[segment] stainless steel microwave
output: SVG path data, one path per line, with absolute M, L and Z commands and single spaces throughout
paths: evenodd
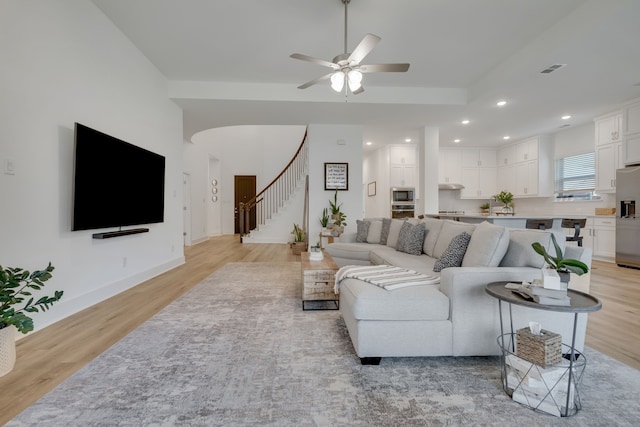
M 391 188 L 392 198 L 392 203 L 402 202 L 403 203 L 414 203 L 415 199 L 414 198 L 414 188 Z

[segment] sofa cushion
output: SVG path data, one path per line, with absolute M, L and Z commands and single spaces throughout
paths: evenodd
M 442 255 L 436 262 L 434 266 L 434 271 L 439 272 L 445 268 L 461 266 L 464 257 L 471 237 L 470 233 L 464 232 L 454 237 L 447 248 Z
M 391 247 L 396 248 L 399 235 L 401 229 L 403 224 L 405 223 L 405 219 L 392 219 L 390 226 L 389 234 L 387 240 L 387 246 Z
M 328 245 L 325 249 L 333 258 L 343 258 L 369 262 L 369 255 L 371 248 L 375 246 L 367 243 L 352 243 L 336 242 Z
M 414 224 L 408 221 L 402 225 L 402 226 L 400 231 L 396 248 L 398 251 L 413 255 L 421 255 L 426 231 L 423 223 Z
M 485 221 L 477 225 L 472 235 L 465 255 L 462 264 L 463 267 L 497 267 L 500 263 L 508 249 L 509 243 L 509 230 L 505 227 L 495 225 Z
M 547 231 L 530 229 L 516 229 L 510 228 L 509 233 L 510 237 L 507 251 L 499 265 L 503 267 L 527 267 L 542 268 L 545 263 L 544 258 L 535 252 L 531 245 L 535 242 L 540 242 L 547 252 L 555 256 L 555 250 L 552 243 L 551 236 L 551 232 Z M 561 246 L 562 244 L 558 241 Z
M 432 257 L 435 245 L 443 224 L 443 221 L 438 219 L 432 218 L 426 218 L 422 220 L 424 221 L 425 227 L 427 231 L 424 242 L 423 247 L 423 252 Z
M 400 288 L 390 291 L 360 280 L 351 278 L 343 280 L 340 285 L 341 305 L 349 305 L 355 318 L 359 320 L 391 320 L 395 321 L 410 320 L 447 320 L 449 316 L 449 298 L 440 291 L 438 285 L 423 285 Z
M 382 220 L 376 219 L 370 221 L 369 226 L 366 242 L 374 244 L 379 244 L 381 236 L 382 228 Z
M 370 223 L 367 221 L 361 220 L 357 220 L 356 223 L 357 225 L 356 242 L 362 243 L 367 242 L 367 237 Z
M 466 232 L 471 235 L 475 228 L 475 224 L 470 224 L 448 220 L 444 220 L 433 251 L 432 256 L 436 258 L 441 258 L 443 253 L 448 247 L 452 239 L 463 232 Z
M 384 218 L 382 221 L 382 228 L 381 233 L 380 240 L 379 244 L 384 245 L 386 245 L 390 229 L 391 222 L 391 218 Z

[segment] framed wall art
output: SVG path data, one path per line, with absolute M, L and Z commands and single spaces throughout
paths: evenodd
M 368 196 L 375 196 L 376 194 L 376 181 L 374 181 L 368 184 Z
M 324 182 L 325 180 L 324 189 L 327 190 L 348 190 L 348 163 L 324 163 Z

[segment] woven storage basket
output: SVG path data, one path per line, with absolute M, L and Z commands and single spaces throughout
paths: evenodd
M 541 331 L 542 335 L 533 335 L 528 327 L 517 331 L 517 350 L 516 355 L 521 358 L 545 368 L 552 365 L 558 364 L 562 358 L 562 344 L 561 335 L 542 329 Z

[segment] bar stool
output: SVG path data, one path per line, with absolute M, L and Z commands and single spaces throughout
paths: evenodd
M 531 229 L 537 229 L 542 230 L 551 229 L 553 226 L 553 219 L 527 219 L 526 222 L 526 228 Z
M 581 219 L 563 219 L 561 225 L 562 228 L 569 228 L 575 230 L 573 235 L 566 236 L 566 241 L 576 241 L 579 247 L 582 247 L 583 237 L 579 235 L 582 227 L 583 229 L 586 225 L 586 217 Z

